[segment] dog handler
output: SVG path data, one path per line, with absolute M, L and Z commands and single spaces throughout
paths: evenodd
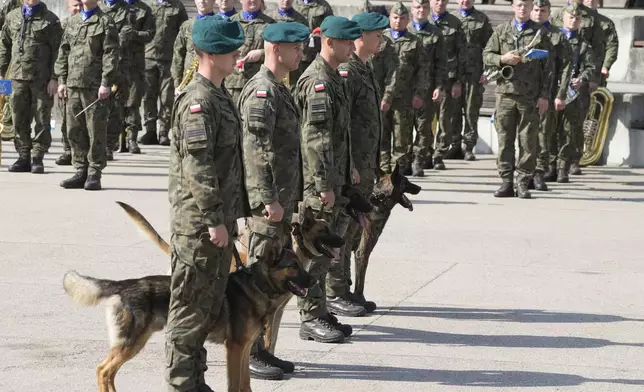
M 244 180 L 242 157 L 241 121 L 230 95 L 222 86 L 222 80 L 233 72 L 238 51 L 244 42 L 244 33 L 239 23 L 224 20 L 218 16 L 209 16 L 195 21 L 192 36 L 199 65 L 194 78 L 175 102 L 171 120 L 173 136 L 170 149 L 169 180 L 169 199 L 171 206 L 171 292 L 166 333 L 166 380 L 169 392 L 206 392 L 213 391 L 205 384 L 204 373 L 207 369 L 204 343 L 211 326 L 217 320 L 225 294 L 234 238 L 237 234 L 236 219 L 250 215 Z

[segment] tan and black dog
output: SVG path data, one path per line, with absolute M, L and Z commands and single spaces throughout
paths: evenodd
M 311 209 L 306 209 L 299 223 L 293 223 L 292 238 L 293 250 L 285 249 L 281 255 L 271 255 L 248 268 L 248 271 L 237 271 L 230 274 L 226 291 L 226 296 L 219 318 L 214 324 L 207 340 L 219 344 L 226 344 L 228 392 L 250 392 L 249 360 L 251 347 L 263 327 L 267 326 L 266 341 L 270 341 L 272 320 L 276 311 L 285 305 L 293 295 L 304 296 L 315 282 L 303 267 L 301 260 L 312 255 L 332 256 L 332 249 L 341 247 L 345 241 L 332 231 L 329 224 L 315 217 Z M 99 279 L 81 275 L 74 271 L 68 271 L 63 278 L 64 289 L 76 304 L 93 307 L 105 299 L 110 350 L 105 360 L 96 368 L 99 392 L 115 392 L 115 377 L 122 365 L 136 356 L 145 345 L 152 334 L 163 329 L 166 325 L 170 294 L 170 276 L 162 275 L 123 280 Z M 134 220 L 138 226 L 168 254 L 169 246 L 143 216 L 128 204 L 118 202 Z

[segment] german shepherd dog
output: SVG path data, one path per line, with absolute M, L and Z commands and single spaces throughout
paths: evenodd
M 219 318 L 214 322 L 207 340 L 214 343 L 225 344 L 227 355 L 228 392 L 251 392 L 250 384 L 249 361 L 251 347 L 263 327 L 267 325 L 266 340 L 270 339 L 271 319 L 278 308 L 285 305 L 293 295 L 305 296 L 308 290 L 315 282 L 302 265 L 301 260 L 312 255 L 332 257 L 332 249 L 341 247 L 345 241 L 333 232 L 329 224 L 315 216 L 312 209 L 308 208 L 302 212 L 301 223 L 294 222 L 292 232 L 292 249 L 284 249 L 281 255 L 271 255 L 247 268 L 230 274 L 226 290 L 226 298 L 223 303 Z M 110 347 L 107 357 L 96 369 L 99 392 L 115 392 L 115 377 L 122 365 L 136 356 L 145 345 L 152 334 L 164 329 L 167 319 L 170 296 L 170 276 L 162 275 L 115 281 L 80 275 L 75 271 L 68 271 L 64 276 L 63 285 L 66 292 L 77 305 L 94 306 L 106 299 L 106 318 Z M 159 247 L 169 254 L 169 245 L 140 213 L 125 203 L 117 202 L 146 234 L 154 240 Z M 235 264 L 234 257 L 230 264 Z
M 360 242 L 356 247 L 354 244 L 355 258 L 355 285 L 353 295 L 360 302 L 364 304 L 366 301 L 364 297 L 364 289 L 366 274 L 370 256 L 391 214 L 392 209 L 398 204 L 413 212 L 413 207 L 412 202 L 404 195 L 407 193 L 415 195 L 420 192 L 421 187 L 409 181 L 401 172 L 397 162 L 391 174 L 386 175 L 382 173 L 370 196 L 370 202 L 374 207 L 373 211 L 369 214 L 367 221 L 367 227 L 363 230 Z

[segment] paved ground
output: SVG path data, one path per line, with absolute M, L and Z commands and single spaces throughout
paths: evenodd
M 381 306 L 374 315 L 351 321 L 358 331 L 346 344 L 329 345 L 300 341 L 294 301 L 285 314 L 277 355 L 297 362 L 297 372 L 283 382 L 253 382 L 254 391 L 508 391 L 642 391 L 644 387 L 644 316 L 642 234 L 644 215 L 644 171 L 625 168 L 592 168 L 566 185 L 552 185 L 552 192 L 536 194 L 535 200 L 501 200 L 491 197 L 497 183 L 493 157 L 484 157 L 476 163 L 448 162 L 449 170 L 416 181 L 424 188 L 414 199 L 414 213 L 397 207 L 371 262 L 366 293 Z M 57 142 L 46 162 L 47 175 L 12 174 L 5 169 L 16 158 L 9 143 L 5 143 L 0 174 L 0 307 L 0 391 L 85 392 L 95 390 L 95 367 L 107 353 L 103 306 L 82 309 L 72 305 L 61 287 L 63 272 L 73 268 L 82 273 L 105 278 L 128 278 L 165 272 L 169 264 L 163 255 L 135 229 L 114 201 L 123 200 L 137 207 L 168 238 L 168 214 L 166 169 L 167 153 L 163 148 L 145 148 L 144 156 L 119 155 L 105 172 L 103 192 L 65 191 L 57 185 L 72 172 L 53 163 L 61 148 Z M 163 343 L 161 334 L 155 335 L 142 354 L 124 366 L 116 381 L 120 391 L 163 391 Z M 225 391 L 224 360 L 222 348 L 211 346 L 208 379 L 216 391 Z

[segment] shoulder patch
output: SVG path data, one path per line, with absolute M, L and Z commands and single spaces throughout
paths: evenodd
M 348 71 L 344 70 L 340 70 L 339 73 L 340 76 L 344 77 L 348 77 L 349 73 Z
M 190 105 L 190 112 L 193 113 L 197 113 L 201 112 L 201 106 L 200 104 Z
M 314 88 L 316 92 L 320 92 L 325 90 L 325 86 L 324 83 L 316 83 L 314 86 Z
M 266 98 L 267 96 L 267 91 L 265 90 L 257 90 L 256 93 L 256 97 L 262 98 Z

